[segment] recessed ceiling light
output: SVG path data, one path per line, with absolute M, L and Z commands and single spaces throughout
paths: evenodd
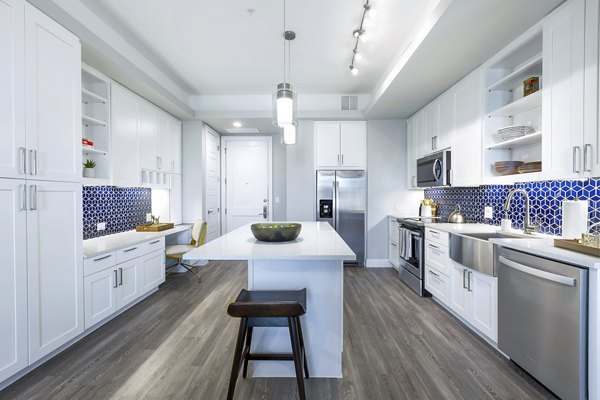
M 237 128 L 238 128 L 242 127 L 242 123 L 237 121 L 235 121 L 234 123 L 233 121 L 233 126 Z

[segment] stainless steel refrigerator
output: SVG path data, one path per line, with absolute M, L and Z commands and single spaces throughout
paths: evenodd
M 365 266 L 366 201 L 367 186 L 366 181 L 366 172 L 361 170 L 322 170 L 317 172 L 316 179 L 316 221 L 328 221 L 343 239 L 356 254 L 357 258 L 355 263 L 360 266 Z

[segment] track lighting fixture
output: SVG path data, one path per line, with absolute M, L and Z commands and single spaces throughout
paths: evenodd
M 360 60 L 363 56 L 358 52 L 359 41 L 365 41 L 365 36 L 366 32 L 364 26 L 365 17 L 367 14 L 372 15 L 373 13 L 373 8 L 370 0 L 366 0 L 365 4 L 363 5 L 363 9 L 361 21 L 359 27 L 353 31 L 353 36 L 355 39 L 355 45 L 353 51 L 351 62 L 349 68 L 352 74 L 352 75 L 356 76 L 358 74 L 358 70 L 355 66 L 355 62 Z

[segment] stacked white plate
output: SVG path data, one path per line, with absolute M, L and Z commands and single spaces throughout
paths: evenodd
M 497 131 L 500 136 L 502 140 L 507 140 L 515 138 L 524 136 L 535 132 L 535 129 L 530 126 L 518 125 L 514 126 L 509 126 L 502 128 Z

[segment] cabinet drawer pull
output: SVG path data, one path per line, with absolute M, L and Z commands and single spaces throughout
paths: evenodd
M 466 269 L 463 269 L 463 289 L 467 289 L 466 279 L 466 275 L 467 271 Z
M 26 211 L 27 209 L 27 202 L 26 185 L 19 185 L 20 189 L 20 201 L 21 199 L 20 211 Z
M 433 275 L 438 278 L 439 278 L 439 275 L 436 273 L 430 270 L 429 269 L 429 273 Z
M 20 147 L 19 149 L 20 159 L 20 166 L 19 173 L 22 174 L 26 174 L 26 150 L 24 147 Z
M 434 235 L 439 235 L 439 232 L 438 231 L 430 230 L 429 231 L 430 233 Z
M 119 268 L 119 273 L 120 277 L 119 282 L 119 286 L 122 286 L 123 282 L 123 268 Z
M 97 262 L 111 257 L 113 255 L 109 254 L 98 258 L 93 259 L 94 262 Z
M 30 202 L 30 210 L 34 211 L 37 210 L 37 186 L 35 185 L 31 185 L 30 188 L 30 197 L 31 195 Z
M 472 292 L 471 285 L 471 281 L 472 271 L 468 271 L 467 284 L 467 290 L 470 292 Z
M 148 243 L 151 244 L 149 245 L 155 244 L 161 241 L 160 240 L 159 238 L 158 240 L 156 240 Z
M 117 274 L 117 270 L 115 270 L 117 269 L 113 270 L 114 274 L 114 284 L 113 288 L 117 288 L 118 287 Z
M 436 249 L 434 250 L 439 250 L 439 247 L 430 243 L 427 245 L 431 248 Z
M 588 168 L 588 159 L 592 160 L 592 165 L 593 163 L 592 145 L 590 144 L 585 144 L 584 147 L 583 168 L 583 172 L 591 172 L 592 170 L 592 166 L 591 164 Z M 590 152 L 590 156 L 588 156 L 588 148 Z
M 30 174 L 33 175 L 37 175 L 37 151 L 35 150 L 29 150 L 30 156 Z
M 397 246 L 395 243 L 391 242 L 390 241 L 390 245 L 394 247 L 398 247 Z
M 125 253 L 133 251 L 137 249 L 137 247 L 133 247 L 125 250 L 122 251 Z
M 577 153 L 580 151 L 580 147 L 578 146 L 573 146 L 573 156 L 572 154 L 573 160 L 573 170 L 572 172 L 576 173 L 580 173 L 580 171 Z

